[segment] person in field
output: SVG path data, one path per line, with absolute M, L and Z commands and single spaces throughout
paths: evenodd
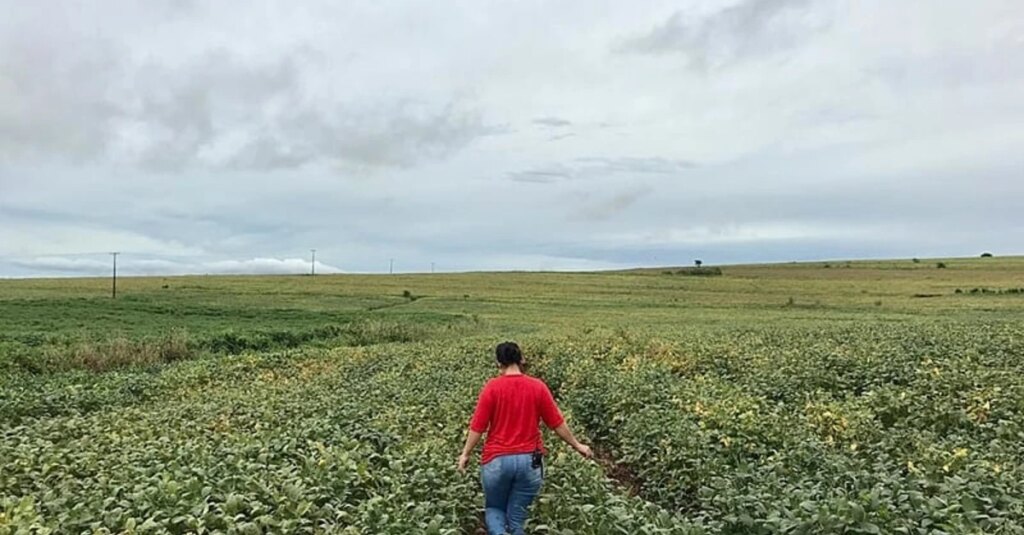
M 464 472 L 470 456 L 485 431 L 487 435 L 481 458 L 481 480 L 485 496 L 485 518 L 488 534 L 495 535 L 507 533 L 521 535 L 528 513 L 527 509 L 539 492 L 543 478 L 543 458 L 545 454 L 539 425 L 541 421 L 581 455 L 588 458 L 592 456 L 591 449 L 577 440 L 567 426 L 546 384 L 542 380 L 525 375 L 523 357 L 519 346 L 511 341 L 496 346 L 496 357 L 499 370 L 499 376 L 489 380 L 480 393 L 476 407 L 470 422 L 468 435 L 457 465 Z

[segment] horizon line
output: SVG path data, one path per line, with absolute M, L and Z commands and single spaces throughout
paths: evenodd
M 165 278 L 174 277 L 298 277 L 434 275 L 483 274 L 521 273 L 582 274 L 618 273 L 642 270 L 677 269 L 696 266 L 690 264 L 660 264 L 656 265 L 636 265 L 628 267 L 590 269 L 482 269 L 435 271 L 403 271 L 392 273 L 376 271 L 345 271 L 333 273 L 319 273 L 313 276 L 310 272 L 298 273 L 204 273 L 200 272 L 159 274 L 118 274 L 119 279 Z M 993 259 L 1024 259 L 1024 252 L 1003 255 L 981 256 L 903 257 L 828 258 L 808 260 L 786 260 L 755 262 L 702 263 L 701 267 L 750 267 L 842 263 L 886 262 L 890 263 L 921 261 L 953 261 Z M 107 279 L 110 275 L 66 275 L 41 274 L 37 275 L 8 276 L 0 275 L 0 280 L 88 279 Z

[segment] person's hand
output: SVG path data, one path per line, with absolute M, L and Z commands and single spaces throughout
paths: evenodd
M 593 453 L 590 447 L 582 443 L 578 443 L 575 447 L 575 449 L 579 454 L 585 458 L 593 458 Z
M 464 473 L 469 460 L 469 456 L 465 454 L 460 454 L 457 463 L 457 468 L 459 472 Z

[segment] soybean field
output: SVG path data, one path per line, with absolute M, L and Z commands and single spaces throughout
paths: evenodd
M 108 279 L 0 279 L 0 535 L 60 533 L 479 533 L 483 500 L 476 470 L 461 475 L 454 466 L 478 391 L 495 372 L 492 350 L 499 341 L 521 343 L 531 373 L 547 381 L 572 427 L 599 452 L 594 461 L 583 460 L 547 436 L 551 451 L 544 487 L 530 518 L 529 534 L 1024 533 L 1024 258 L 827 262 L 584 273 L 487 273 L 392 275 L 130 277 L 119 280 L 117 299 L 110 299 Z

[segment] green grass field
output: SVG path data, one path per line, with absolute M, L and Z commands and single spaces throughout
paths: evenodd
M 460 476 L 453 467 L 478 390 L 494 370 L 491 352 L 495 343 L 511 338 L 523 344 L 533 373 L 547 380 L 574 428 L 600 448 L 601 462 L 584 462 L 557 445 L 528 531 L 541 533 L 1024 533 L 1024 257 L 832 262 L 722 267 L 722 276 L 694 276 L 669 268 L 596 273 L 476 273 L 458 274 L 121 278 L 113 301 L 107 279 L 0 280 L 0 533 L 178 533 L 203 532 L 474 533 L 480 526 L 481 493 L 475 473 Z

